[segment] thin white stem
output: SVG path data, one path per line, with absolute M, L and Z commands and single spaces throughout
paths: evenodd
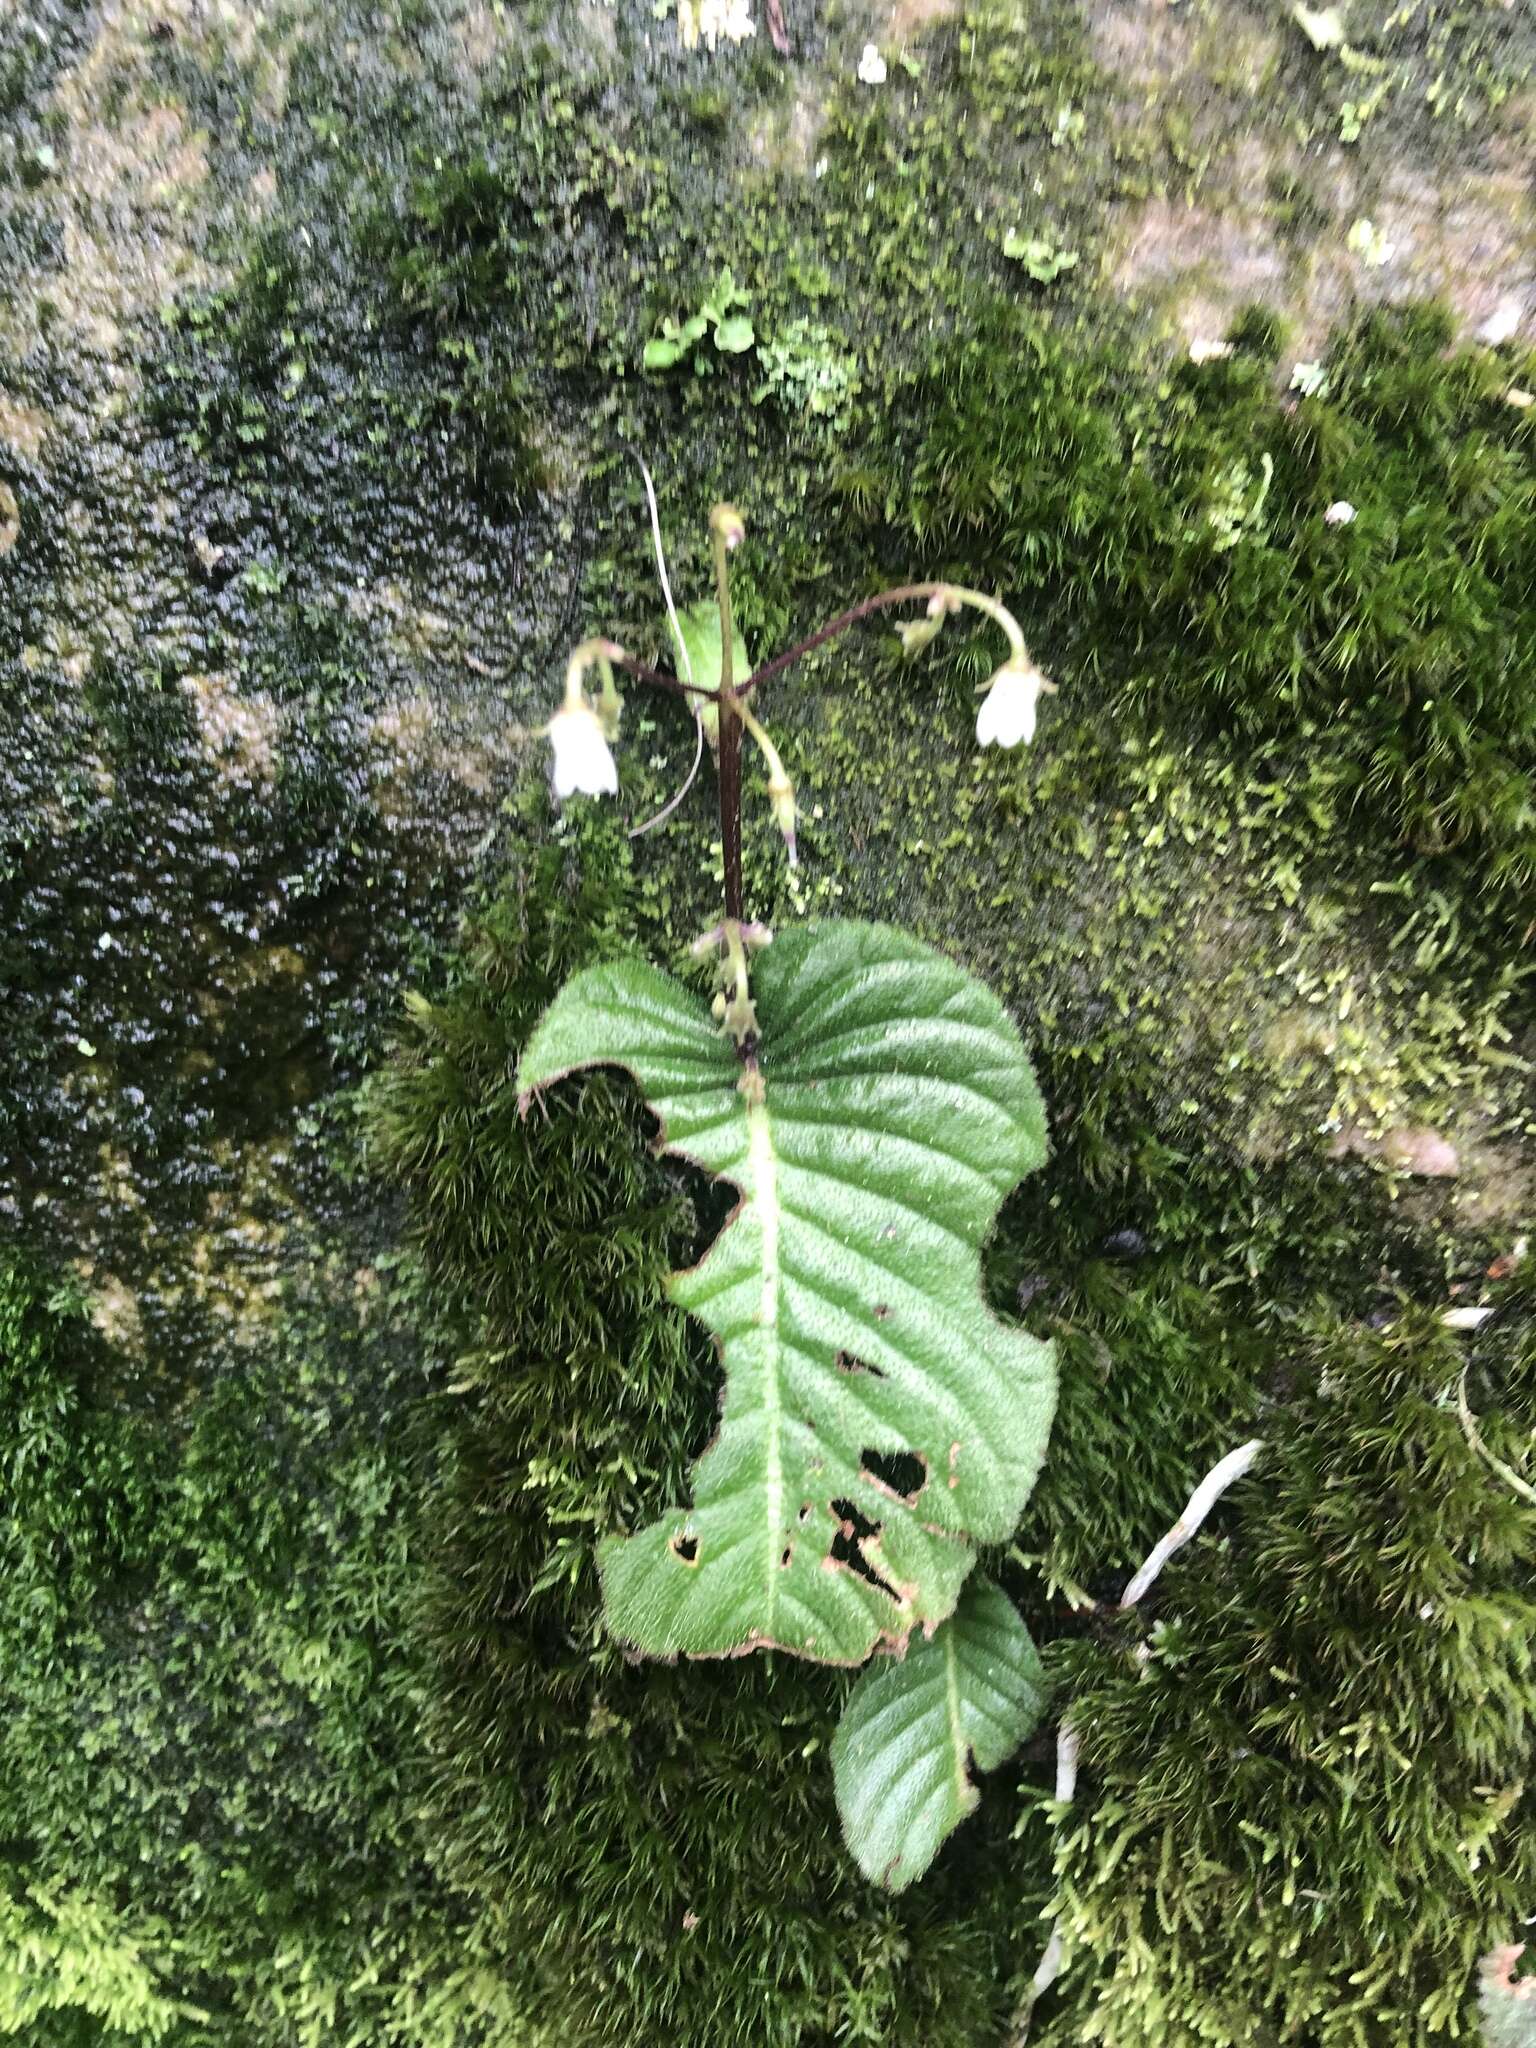
M 651 474 L 643 456 L 631 449 L 641 473 L 646 494 L 658 577 L 677 654 L 682 680 L 691 684 L 693 680 L 690 661 L 673 600 L 666 560 L 657 499 Z M 684 781 L 667 803 L 640 825 L 629 830 L 627 837 L 633 839 L 644 835 L 666 821 L 689 793 L 702 761 L 704 730 L 697 701 L 690 697 L 689 704 L 695 720 L 696 740 L 694 757 Z
M 1127 1585 L 1120 1604 L 1122 1611 L 1136 1605 L 1147 1593 L 1170 1558 L 1198 1531 L 1223 1493 L 1252 1466 L 1262 1447 L 1262 1439 L 1253 1439 L 1226 1455 L 1196 1486 L 1180 1517 L 1155 1546 Z M 1046 1946 L 1030 1984 L 1014 2014 L 1006 2048 L 1026 2048 L 1035 2003 L 1060 1975 L 1064 1953 L 1064 1940 L 1059 1921 L 1053 1919 Z M 1055 1799 L 1060 1806 L 1073 1803 L 1076 1792 L 1080 1739 L 1069 1718 L 1064 1716 L 1057 1731 Z M 1463 1395 L 1464 1427 L 1467 1414 Z
M 1064 1950 L 1064 1939 L 1058 1921 L 1053 1921 L 1045 1949 L 1028 1988 L 1013 2016 L 1007 2048 L 1025 2048 L 1035 2004 L 1061 1973 Z M 1074 1802 L 1076 1791 L 1080 1738 L 1070 1719 L 1064 1716 L 1057 1728 L 1055 1801 L 1064 1807 Z
M 638 452 L 632 450 L 642 476 L 647 497 L 658 576 L 677 653 L 683 681 L 692 683 L 691 666 L 674 604 L 666 562 L 656 494 L 649 467 Z
M 1056 1761 L 1056 1777 L 1054 1797 L 1059 1804 L 1070 1804 L 1075 1797 L 1080 1739 L 1070 1720 L 1064 1717 L 1058 1727 Z
M 1536 1489 L 1493 1451 L 1482 1437 L 1466 1396 L 1466 1372 L 1464 1368 L 1458 1383 L 1457 1392 L 1458 1411 L 1463 1430 L 1469 1444 L 1516 1493 L 1529 1502 L 1536 1503 Z
M 629 830 L 626 837 L 633 839 L 642 836 L 663 823 L 676 809 L 687 795 L 697 775 L 702 760 L 704 733 L 702 718 L 697 702 L 690 698 L 689 703 L 696 725 L 696 746 L 691 766 L 683 782 L 666 804 L 640 825 Z
M 1196 1534 L 1223 1493 L 1250 1468 L 1262 1448 L 1262 1439 L 1251 1440 L 1230 1453 L 1206 1474 L 1195 1489 L 1179 1518 L 1157 1543 L 1127 1585 L 1120 1604 L 1122 1609 L 1134 1606 L 1145 1596 L 1171 1557 Z
M 1031 1983 L 1031 2002 L 1037 1999 L 1056 1979 L 1060 1972 L 1064 1942 L 1059 1928 L 1054 1928 Z

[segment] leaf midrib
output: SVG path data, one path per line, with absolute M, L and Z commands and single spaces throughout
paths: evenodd
M 764 1476 L 766 1536 L 766 1593 L 771 1634 L 776 1619 L 780 1556 L 783 1537 L 782 1403 L 780 1342 L 778 1332 L 781 1282 L 779 1244 L 782 1215 L 778 1189 L 778 1166 L 771 1121 L 764 1100 L 747 1103 L 748 1157 L 752 1180 L 752 1198 L 759 1217 L 761 1268 L 758 1323 L 765 1335 L 764 1406 L 767 1422 Z

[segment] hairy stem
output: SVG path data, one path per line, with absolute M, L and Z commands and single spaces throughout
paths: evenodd
M 720 710 L 718 764 L 719 809 L 722 847 L 725 913 L 728 920 L 741 921 L 744 915 L 741 837 L 741 724 L 733 703 L 722 698 Z
M 742 724 L 733 683 L 733 634 L 728 562 L 729 532 L 720 506 L 711 515 L 711 532 L 721 633 L 721 667 L 718 693 L 718 754 L 717 773 L 726 919 L 740 922 L 744 915 L 741 838 L 741 764 Z
M 692 698 L 713 698 L 714 689 L 659 672 L 616 648 L 610 648 L 609 658 L 613 664 L 638 680 L 672 694 Z
M 744 699 L 759 685 L 782 672 L 798 660 L 876 611 L 896 604 L 931 597 L 939 586 L 923 584 L 900 587 L 880 593 L 850 608 L 804 639 L 760 666 L 742 685 L 741 695 Z
M 836 637 L 867 616 L 890 606 L 944 596 L 983 612 L 997 624 L 1008 639 L 1011 653 L 1019 657 L 1026 654 L 1022 633 L 1008 609 L 982 593 L 942 582 L 928 582 L 897 587 L 877 594 L 848 609 L 809 636 L 762 665 L 742 684 L 739 694 L 744 700 L 757 686 L 784 671 L 796 661 Z

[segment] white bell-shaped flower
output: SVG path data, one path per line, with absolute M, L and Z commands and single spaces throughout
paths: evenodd
M 584 701 L 568 702 L 554 715 L 545 731 L 553 749 L 552 781 L 555 795 L 562 799 L 576 793 L 594 796 L 618 794 L 617 765 L 598 716 Z
M 994 744 L 1008 749 L 1032 739 L 1035 731 L 1037 704 L 1039 693 L 1052 687 L 1033 663 L 1009 663 L 997 672 L 979 709 L 977 721 L 977 741 L 983 747 Z

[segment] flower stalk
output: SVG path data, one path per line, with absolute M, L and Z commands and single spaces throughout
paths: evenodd
M 746 729 L 760 750 L 768 771 L 767 791 L 774 820 L 786 844 L 788 864 L 792 868 L 797 867 L 796 808 L 793 787 L 774 742 L 750 708 L 738 702 L 737 708 Z
M 904 655 L 911 656 L 932 643 L 949 617 L 964 609 L 976 610 L 1004 634 L 1007 656 L 985 685 L 977 720 L 977 743 L 1010 748 L 1033 739 L 1039 696 L 1057 689 L 1034 662 L 1013 612 L 987 593 L 942 580 L 896 586 L 864 599 L 738 681 L 729 556 L 746 537 L 742 516 L 730 503 L 715 504 L 709 522 L 720 635 L 720 673 L 715 685 L 666 675 L 647 667 L 605 637 L 583 641 L 569 659 L 563 708 L 544 730 L 554 749 L 555 793 L 616 794 L 618 778 L 610 747 L 618 734 L 623 704 L 617 688 L 615 669 L 693 702 L 700 746 L 706 732 L 716 753 L 726 928 L 745 928 L 741 827 L 742 741 L 749 734 L 766 764 L 769 805 L 792 867 L 797 865 L 797 809 L 794 789 L 773 740 L 747 703 L 757 688 L 875 612 L 922 602 L 925 615 L 897 627 Z M 669 616 L 686 670 L 687 658 L 661 563 Z M 587 674 L 595 667 L 600 681 L 595 709 L 587 699 Z M 689 785 L 682 790 L 643 830 L 670 813 Z M 654 535 L 660 536 L 647 475 Z M 746 1010 L 732 1007 L 738 1023 Z
M 694 941 L 690 951 L 697 960 L 716 955 L 716 989 L 711 1013 L 734 1043 L 744 1062 L 752 1064 L 759 1032 L 755 1008 L 749 991 L 748 955 L 772 943 L 772 932 L 766 925 L 727 918 Z
M 728 555 L 744 538 L 744 522 L 729 504 L 717 504 L 711 511 L 710 526 L 721 631 L 721 670 L 716 700 L 718 713 L 718 789 L 726 920 L 739 923 L 744 913 L 740 817 L 741 740 L 742 728 L 733 674 L 733 628 Z

